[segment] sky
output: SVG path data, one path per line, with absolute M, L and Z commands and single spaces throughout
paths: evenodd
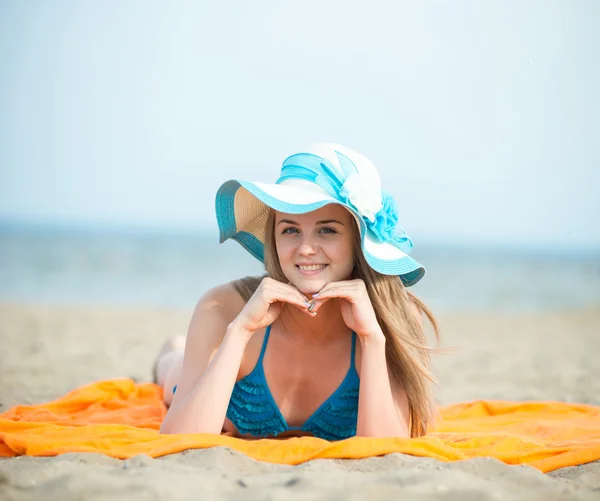
M 214 195 L 221 183 L 229 179 L 275 182 L 284 158 L 318 141 L 337 142 L 367 155 L 379 169 L 385 189 L 397 198 L 401 225 L 411 237 L 451 244 L 484 243 L 489 245 L 600 249 L 600 29 L 600 1 L 361 1 L 151 2 L 1 1 L 0 8 L 0 222 L 90 226 L 115 225 L 215 231 Z

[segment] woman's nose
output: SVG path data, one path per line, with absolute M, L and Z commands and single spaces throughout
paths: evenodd
M 303 238 L 302 242 L 300 243 L 299 252 L 302 255 L 314 255 L 317 251 L 317 246 L 315 241 L 310 237 L 308 236 Z

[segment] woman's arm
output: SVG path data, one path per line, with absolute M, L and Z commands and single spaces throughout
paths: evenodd
M 332 298 L 340 298 L 341 312 L 345 324 L 357 334 L 361 343 L 360 381 L 357 426 L 357 436 L 374 437 L 410 437 L 409 425 L 410 415 L 407 395 L 403 389 L 391 379 L 388 369 L 385 350 L 386 344 L 385 336 L 379 324 L 364 282 L 361 278 L 348 281 L 332 282 L 325 285 L 318 293 L 313 295 L 313 301 L 316 306 L 311 310 L 316 314 L 324 302 Z
M 247 343 L 255 332 L 273 323 L 286 303 L 294 305 L 312 315 L 307 309 L 306 297 L 295 288 L 267 277 L 263 279 L 253 295 L 242 308 L 230 306 L 232 301 L 242 301 L 231 285 L 213 290 L 201 300 L 193 316 L 188 334 L 180 380 L 173 401 L 161 428 L 161 433 L 221 433 L 229 403 Z
M 241 299 L 229 284 L 209 291 L 198 303 L 189 326 L 181 375 L 173 401 L 160 429 L 160 433 L 221 433 L 230 397 L 237 377 L 248 338 L 242 335 L 234 328 L 229 327 L 236 314 L 235 304 L 240 303 Z
M 357 427 L 357 436 L 384 437 L 394 436 L 410 438 L 410 412 L 407 395 L 403 387 L 397 383 L 388 371 L 385 353 L 385 339 L 382 332 L 382 342 L 378 343 L 368 339 L 361 343 L 362 353 L 360 379 L 358 420 Z M 411 301 L 410 304 L 412 312 L 420 326 L 423 326 L 422 313 L 418 305 Z
M 408 401 L 404 390 L 394 385 L 393 389 L 388 371 L 385 352 L 385 338 L 382 332 L 380 338 L 369 338 L 361 341 L 361 363 L 357 431 L 356 436 L 373 437 L 410 437 Z

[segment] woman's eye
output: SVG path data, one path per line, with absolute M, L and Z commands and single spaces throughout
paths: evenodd
M 335 229 L 327 227 L 326 227 L 318 229 L 318 233 L 325 234 L 333 234 L 337 233 Z M 299 233 L 299 229 L 295 227 L 287 227 L 289 228 L 285 228 L 282 232 L 282 235 Z

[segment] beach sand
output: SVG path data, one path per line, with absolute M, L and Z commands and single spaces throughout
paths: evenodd
M 0 499 L 106 500 L 115 498 L 166 499 L 256 500 L 269 499 L 304 500 L 331 499 L 350 500 L 379 499 L 511 500 L 600 499 L 600 461 L 544 474 L 528 466 L 508 466 L 498 460 L 487 458 L 450 463 L 398 454 L 360 460 L 316 460 L 295 467 L 262 463 L 225 448 L 194 450 L 154 459 L 143 455 L 122 461 L 98 454 L 71 453 L 52 458 L 19 457 L 0 461 Z M 600 405 L 600 307 L 585 310 L 519 315 L 467 312 L 441 315 L 442 347 L 455 349 L 450 353 L 434 356 L 435 373 L 439 380 L 438 399 L 441 405 L 476 399 L 553 400 Z M 17 404 L 41 403 L 56 398 L 77 387 L 102 379 L 128 376 L 140 381 L 150 381 L 152 360 L 166 336 L 185 332 L 191 312 L 153 309 L 142 310 L 12 304 L 0 304 L 0 413 Z

